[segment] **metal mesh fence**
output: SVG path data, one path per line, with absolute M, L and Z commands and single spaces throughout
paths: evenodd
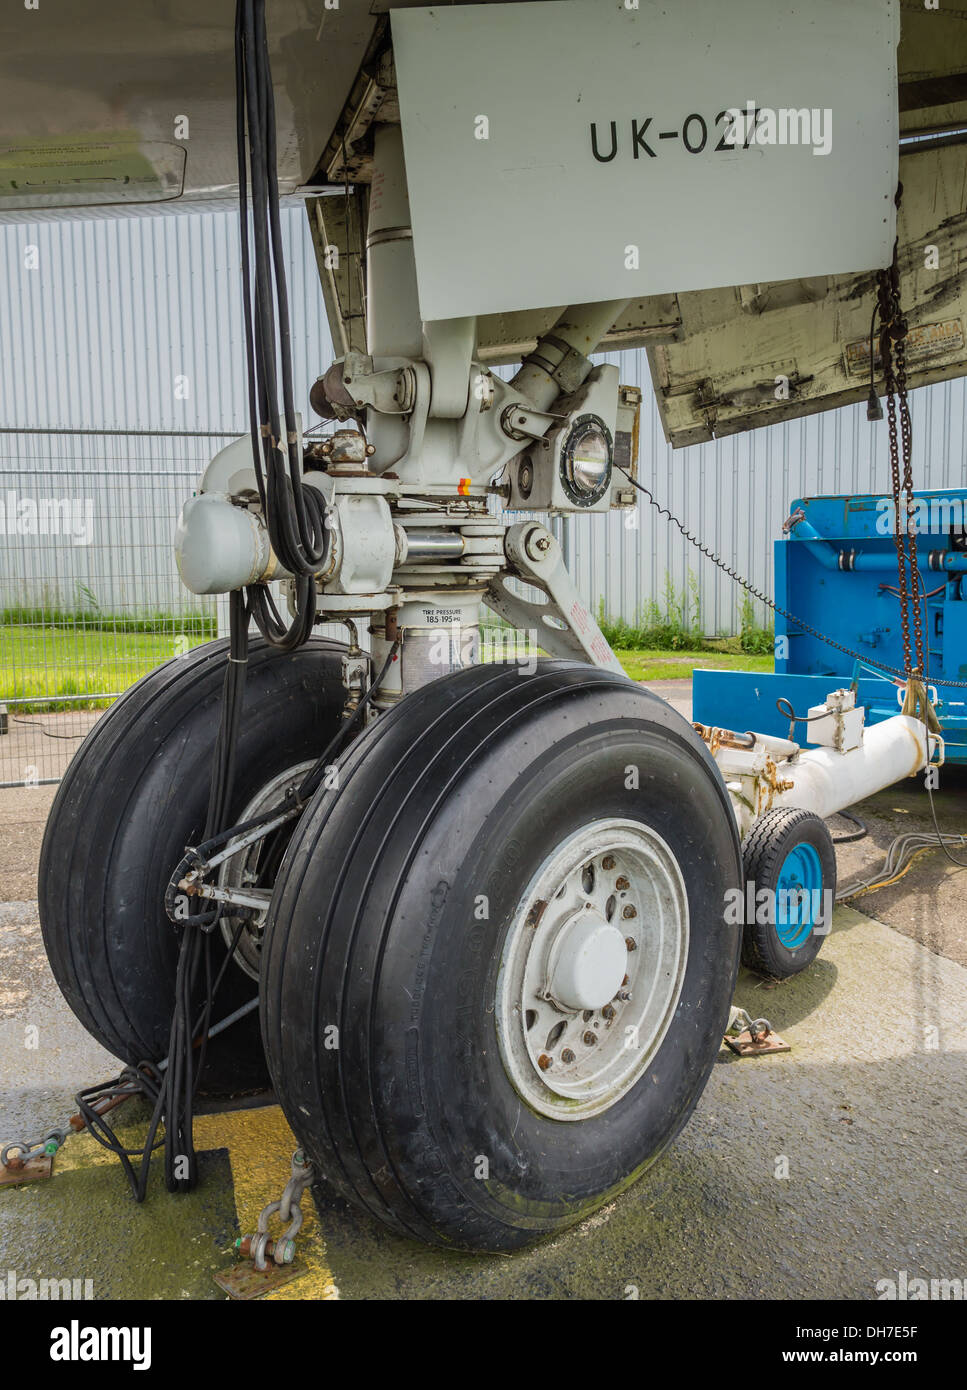
M 0 786 L 28 786 L 57 781 L 92 724 L 119 694 L 158 664 L 216 636 L 219 618 L 215 600 L 197 599 L 181 585 L 171 548 L 181 502 L 192 493 L 208 460 L 235 435 L 7 430 L 0 432 Z
M 163 662 L 226 631 L 227 603 L 191 596 L 178 576 L 173 553 L 174 528 L 183 501 L 193 492 L 210 458 L 238 434 L 43 430 L 0 430 L 0 787 L 28 787 L 58 782 L 84 737 L 111 703 L 138 679 Z M 325 624 L 320 634 L 345 641 L 344 628 Z M 502 628 L 496 615 L 486 612 L 485 622 Z M 358 632 L 364 648 L 369 635 Z

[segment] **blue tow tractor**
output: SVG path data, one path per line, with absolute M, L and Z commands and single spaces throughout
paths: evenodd
M 781 979 L 800 972 L 815 958 L 827 933 L 836 890 L 836 860 L 826 818 L 934 762 L 967 762 L 967 693 L 955 683 L 967 681 L 967 548 L 964 522 L 967 488 L 916 493 L 917 565 L 910 620 L 921 624 L 931 722 L 928 730 L 923 708 L 913 708 L 905 679 L 893 498 L 874 494 L 799 499 L 793 502 L 783 538 L 775 543 L 775 589 L 777 612 L 775 674 L 696 669 L 693 681 L 693 717 L 724 773 L 742 833 L 745 874 L 744 957 L 748 965 Z

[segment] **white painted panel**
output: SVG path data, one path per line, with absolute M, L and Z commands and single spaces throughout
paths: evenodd
M 392 20 L 422 312 L 426 320 L 865 270 L 889 263 L 894 237 L 898 147 L 896 48 L 900 28 L 896 0 L 643 0 L 633 9 L 616 0 L 536 2 L 396 11 Z M 748 149 L 744 121 L 731 145 L 724 111 L 750 105 L 764 113 L 809 110 L 808 134 L 794 121 L 798 143 L 770 143 L 766 113 Z M 638 269 L 628 265 L 628 247 L 638 247 Z

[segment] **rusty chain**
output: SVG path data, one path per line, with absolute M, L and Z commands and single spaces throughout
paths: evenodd
M 897 553 L 904 665 L 903 670 L 878 661 L 838 642 L 784 608 L 737 572 L 688 529 L 682 521 L 656 499 L 650 490 L 619 465 L 615 467 L 649 501 L 658 514 L 668 518 L 690 544 L 761 603 L 803 632 L 868 667 L 893 677 L 897 682 L 922 681 L 926 670 L 921 611 L 916 591 L 919 580 L 912 468 L 912 422 L 909 408 L 905 348 L 908 325 L 901 306 L 897 238 L 891 267 L 877 273 L 878 311 L 881 323 L 880 354 L 885 377 L 894 509 L 894 536 Z M 967 681 L 931 677 L 931 684 L 946 688 L 967 688 Z M 912 659 L 909 608 L 913 596 L 913 626 L 916 666 Z M 782 530 L 791 530 L 795 520 L 790 516 Z M 896 204 L 899 209 L 903 184 L 897 188 Z M 908 556 L 911 582 L 908 586 Z
M 908 324 L 901 305 L 897 238 L 894 244 L 892 265 L 877 274 L 881 366 L 885 380 L 891 473 L 894 508 L 894 542 L 896 547 L 904 666 L 906 677 L 921 680 L 926 669 L 921 611 L 916 592 L 919 579 L 912 463 L 912 424 L 909 407 L 905 350 Z M 913 628 L 915 655 L 911 649 L 910 622 L 910 603 L 913 598 Z M 902 184 L 898 186 L 895 202 L 898 209 L 902 198 Z
M 291 1176 L 280 1200 L 268 1204 L 260 1213 L 255 1234 L 238 1237 L 234 1246 L 241 1255 L 252 1259 L 256 1270 L 265 1272 L 270 1258 L 279 1266 L 291 1265 L 295 1259 L 296 1238 L 303 1224 L 302 1199 L 304 1192 L 315 1180 L 316 1175 L 313 1166 L 302 1149 L 297 1149 L 292 1157 Z M 272 1238 L 268 1224 L 274 1215 L 286 1228 L 278 1238 Z

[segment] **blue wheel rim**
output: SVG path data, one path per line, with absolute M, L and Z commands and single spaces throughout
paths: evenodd
M 811 844 L 802 842 L 788 852 L 779 869 L 776 886 L 775 929 L 779 942 L 788 949 L 793 950 L 804 944 L 822 917 L 822 900 L 823 878 L 822 867 L 818 852 Z

